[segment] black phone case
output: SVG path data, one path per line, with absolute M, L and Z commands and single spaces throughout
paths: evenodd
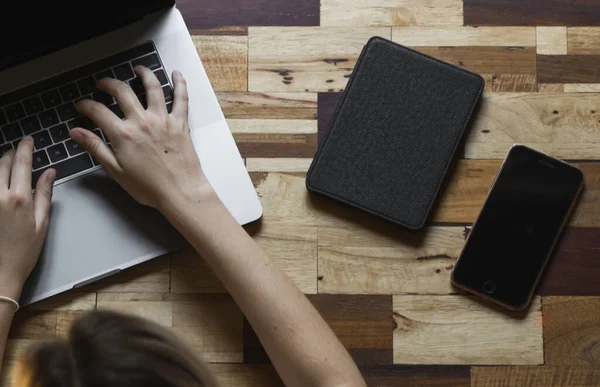
M 424 227 L 442 182 L 484 88 L 484 79 L 480 76 L 379 37 L 373 37 L 363 50 L 332 120 L 307 174 L 307 190 L 325 196 L 412 230 Z

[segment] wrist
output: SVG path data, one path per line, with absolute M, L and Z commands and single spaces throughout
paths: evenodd
M 18 301 L 20 297 L 24 283 L 20 281 L 12 280 L 0 279 L 0 296 L 8 297 Z
M 207 182 L 198 184 L 192 187 L 185 187 L 187 188 L 178 187 L 171 193 L 165 196 L 159 205 L 158 210 L 168 219 L 179 218 L 183 214 L 187 212 L 191 209 L 200 206 L 208 206 L 223 205 L 212 186 Z

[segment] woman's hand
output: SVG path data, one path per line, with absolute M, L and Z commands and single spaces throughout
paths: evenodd
M 135 70 L 146 88 L 148 108 L 144 109 L 138 98 L 128 84 L 112 78 L 102 79 L 98 84 L 99 89 L 113 96 L 126 116 L 123 121 L 103 104 L 87 99 L 75 104 L 78 110 L 99 125 L 110 140 L 112 149 L 93 133 L 82 128 L 75 128 L 70 132 L 73 139 L 82 145 L 129 194 L 142 204 L 150 206 L 162 211 L 168 202 L 182 195 L 188 200 L 201 201 L 215 194 L 204 175 L 190 137 L 188 122 L 188 97 L 186 83 L 181 74 L 177 71 L 173 73 L 174 91 L 174 101 L 171 115 L 167 111 L 162 87 L 152 71 L 147 68 L 139 66 Z
M 10 151 L 3 155 L 0 161 L 0 295 L 18 299 L 25 281 L 33 269 L 39 257 L 47 232 L 55 171 L 52 169 L 46 170 L 37 183 L 35 195 L 32 195 L 31 188 L 33 141 L 29 136 L 20 141 L 17 151 Z

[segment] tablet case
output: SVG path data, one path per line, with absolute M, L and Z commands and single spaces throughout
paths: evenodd
M 306 184 L 309 191 L 349 205 L 409 229 L 418 230 L 424 226 L 447 171 L 483 90 L 485 82 L 480 76 L 379 37 L 373 37 L 364 47 L 345 91 L 337 107 L 327 132 L 308 171 Z

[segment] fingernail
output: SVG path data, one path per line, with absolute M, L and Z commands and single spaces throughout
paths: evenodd
M 77 128 L 73 128 L 70 133 L 71 137 L 78 142 L 81 142 L 84 138 L 83 133 L 82 135 L 81 131 L 77 130 Z
M 173 73 L 174 78 L 176 76 L 182 78 L 183 78 L 183 74 L 178 70 L 174 70 Z
M 24 139 L 22 140 L 27 141 L 33 141 L 33 137 L 30 135 L 28 135 L 22 138 Z
M 54 181 L 56 177 L 56 170 L 52 169 L 50 169 L 49 176 L 50 181 Z

